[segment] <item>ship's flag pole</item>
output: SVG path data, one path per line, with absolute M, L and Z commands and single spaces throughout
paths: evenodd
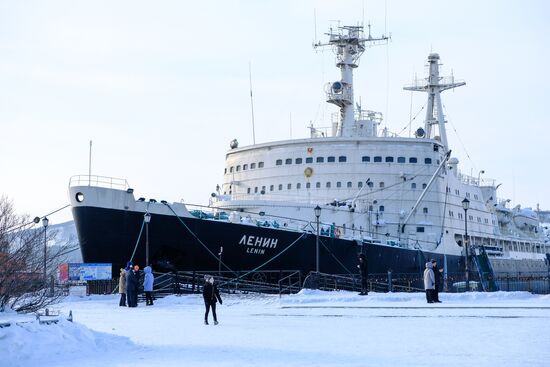
M 91 165 L 92 147 L 92 140 L 90 140 L 89 147 L 89 183 L 88 181 L 90 187 L 91 184 Z

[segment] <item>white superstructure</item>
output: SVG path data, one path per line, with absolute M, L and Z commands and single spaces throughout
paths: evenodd
M 379 113 L 361 109 L 354 101 L 353 72 L 366 45 L 387 39 L 364 36 L 362 26 L 344 26 L 329 34 L 329 42 L 315 46 L 331 46 L 336 54 L 336 66 L 341 70 L 341 79 L 326 86 L 327 102 L 340 107 L 338 119 L 334 122 L 330 138 L 311 127 L 311 138 L 273 142 L 241 147 L 234 141 L 227 155 L 223 185 L 213 195 L 211 206 L 218 210 L 231 212 L 230 220 L 298 229 L 303 229 L 304 223 L 316 221 L 313 208 L 318 205 L 322 208 L 320 219 L 325 230 L 333 230 L 336 236 L 371 241 L 378 243 L 454 255 L 463 255 L 463 248 L 457 244 L 464 240 L 466 220 L 472 248 L 483 244 L 494 261 L 495 271 L 499 270 L 499 259 L 530 259 L 542 264 L 546 253 L 550 253 L 550 244 L 545 243 L 541 227 L 534 211 L 518 208 L 508 208 L 505 201 L 498 201 L 494 181 L 466 175 L 458 171 L 458 159 L 453 157 L 447 139 L 440 92 L 466 84 L 439 75 L 439 55 L 434 53 L 428 56 L 429 76 L 404 89 L 427 92 L 428 98 L 425 125 L 417 130 L 413 139 L 378 133 L 378 126 L 383 116 Z M 471 202 L 467 213 L 463 210 L 462 201 L 466 198 Z

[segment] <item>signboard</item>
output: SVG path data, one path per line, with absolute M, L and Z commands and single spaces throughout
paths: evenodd
M 68 263 L 64 263 L 58 266 L 58 280 L 61 282 L 67 282 L 69 279 L 69 268 Z
M 112 280 L 112 263 L 68 263 L 68 281 L 104 280 Z

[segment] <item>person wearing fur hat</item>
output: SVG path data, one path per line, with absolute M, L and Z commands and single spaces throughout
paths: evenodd
M 365 254 L 360 254 L 359 257 L 359 265 L 356 266 L 360 269 L 359 270 L 361 278 L 361 291 L 358 295 L 368 295 L 368 262 Z
M 218 324 L 216 312 L 216 302 L 219 301 L 220 305 L 223 304 L 222 300 L 220 296 L 219 291 L 217 287 L 214 283 L 214 277 L 209 275 L 205 275 L 205 283 L 203 289 L 203 296 L 205 304 L 205 309 L 206 307 L 204 321 L 207 326 L 208 324 L 208 317 L 210 308 L 212 309 L 212 313 L 215 325 Z
M 146 297 L 146 306 L 153 305 L 153 298 L 152 296 L 154 280 L 154 276 L 152 272 L 152 268 L 150 266 L 146 266 L 144 269 L 144 283 L 143 281 L 144 290 Z
M 426 261 L 425 268 L 426 266 L 424 273 L 424 287 L 425 287 L 427 303 L 434 303 L 433 296 L 433 292 L 435 288 L 435 278 L 433 270 L 431 261 L 427 262 Z
M 120 299 L 119 306 L 126 306 L 126 272 L 124 268 L 120 268 L 120 273 L 118 289 L 120 295 Z

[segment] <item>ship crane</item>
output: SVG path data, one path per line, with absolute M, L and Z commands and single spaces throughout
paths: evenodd
M 333 32 L 332 28 L 328 34 L 329 40 L 325 43 L 319 42 L 313 45 L 316 49 L 322 47 L 331 46 L 336 55 L 336 65 L 341 71 L 341 79 L 332 83 L 328 83 L 325 90 L 328 103 L 332 103 L 340 108 L 340 116 L 339 121 L 333 128 L 333 136 L 344 136 L 348 137 L 357 135 L 358 131 L 362 130 L 364 126 L 357 127 L 356 124 L 363 121 L 355 121 L 353 81 L 353 69 L 358 67 L 359 60 L 368 45 L 375 45 L 388 40 L 390 38 L 384 35 L 380 37 L 372 37 L 370 33 L 370 24 L 369 26 L 369 33 L 366 38 L 363 31 L 363 26 L 343 26 L 339 27 Z M 375 126 L 370 126 L 369 131 L 373 131 Z
M 433 126 L 437 124 L 439 131 L 439 139 L 446 153 L 449 149 L 445 126 L 446 122 L 444 118 L 440 93 L 446 90 L 456 88 L 467 84 L 463 81 L 455 81 L 454 76 L 448 77 L 439 77 L 439 62 L 440 56 L 436 53 L 431 53 L 428 58 L 429 74 L 427 78 L 415 80 L 412 85 L 403 87 L 404 90 L 425 92 L 428 93 L 428 99 L 425 123 L 425 137 L 429 139 L 436 138 L 434 131 Z

